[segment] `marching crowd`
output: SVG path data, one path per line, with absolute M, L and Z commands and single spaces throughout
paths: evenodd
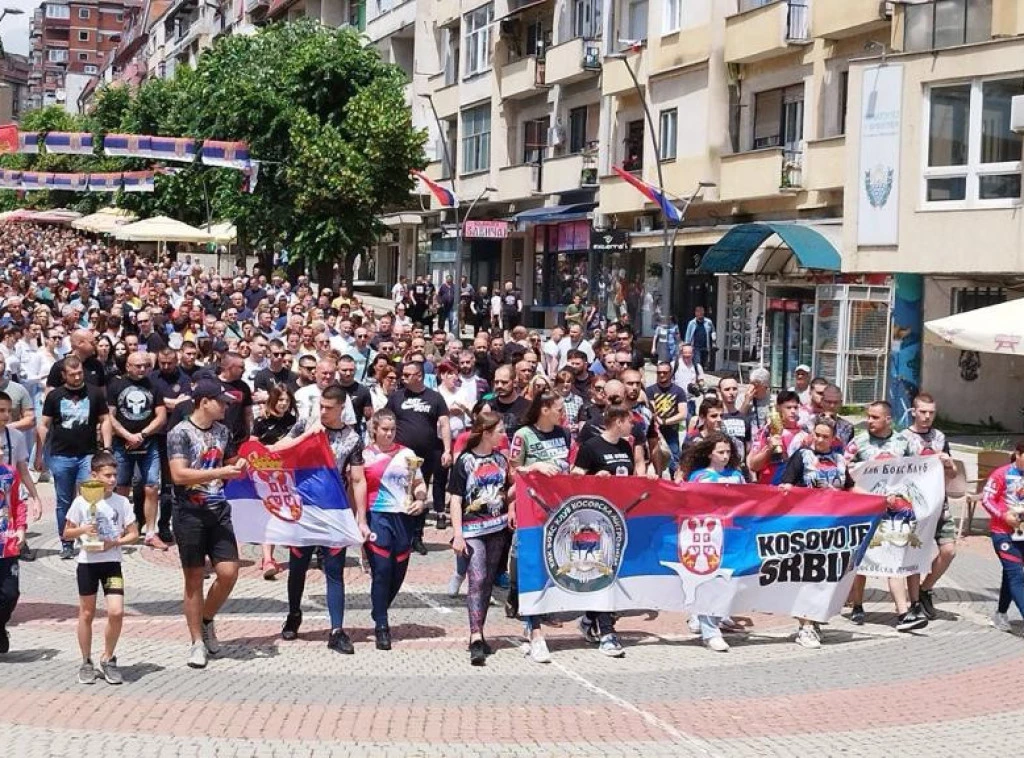
M 370 573 L 376 648 L 391 649 L 388 609 L 400 590 L 413 554 L 426 554 L 425 529 L 452 530 L 453 570 L 447 593 L 456 598 L 466 586 L 471 663 L 482 666 L 491 651 L 483 631 L 495 584 L 509 590 L 505 611 L 516 617 L 515 511 L 510 505 L 514 472 L 667 478 L 679 481 L 850 489 L 850 466 L 881 456 L 937 454 L 952 473 L 946 437 L 934 427 L 936 404 L 927 393 L 916 396 L 911 427 L 896 433 L 887 402 L 872 403 L 861 432 L 840 415 L 842 391 L 800 365 L 794 387 L 772 394 L 767 370 L 753 370 L 746 391 L 727 373 L 711 387 L 703 371 L 715 329 L 700 309 L 684 333 L 664 332 L 655 357 L 642 354 L 629 324 L 612 322 L 593 332 L 579 315 L 546 335 L 520 325 L 521 299 L 510 282 L 465 343 L 450 333 L 454 309 L 476 315 L 479 302 L 463 282 L 458 297 L 450 277 L 435 292 L 426 280 L 396 285 L 394 311 L 376 313 L 343 285 L 336 289 L 257 270 L 222 278 L 184 257 L 150 260 L 58 228 L 8 224 L 0 235 L 0 543 L 0 654 L 10 647 L 6 628 L 19 596 L 19 561 L 35 557 L 26 537 L 28 522 L 42 517 L 36 482 L 52 476 L 61 559 L 78 561 L 80 682 L 122 681 L 115 658 L 125 589 L 120 550 L 141 538 L 144 549 L 164 551 L 176 545 L 184 576 L 184 611 L 191 640 L 187 665 L 202 669 L 220 650 L 214 619 L 237 581 L 239 552 L 223 483 L 246 475 L 237 447 L 251 438 L 278 452 L 325 433 L 365 541 L 358 556 Z M 288 609 L 280 636 L 291 641 L 301 633 L 304 581 L 313 566 L 324 572 L 330 627 L 328 648 L 349 655 L 355 650 L 345 628 L 345 549 L 262 545 L 261 574 L 272 581 L 287 567 Z M 992 477 L 983 499 L 1004 576 L 994 625 L 1006 630 L 1010 601 L 1024 612 L 1024 574 L 1019 536 L 1024 444 Z M 936 616 L 932 590 L 955 556 L 955 533 L 947 506 L 934 536 L 939 549 L 930 575 L 889 580 L 900 632 L 920 629 Z M 596 611 L 579 618 L 580 633 L 607 656 L 623 656 L 613 614 Z M 711 651 L 727 651 L 732 619 L 699 615 L 689 623 Z M 531 660 L 550 661 L 541 617 L 521 616 Z M 92 661 L 92 623 L 100 587 L 106 599 L 107 627 L 98 666 Z M 811 620 L 798 620 L 797 644 L 819 648 L 822 630 Z M 864 624 L 864 578 L 858 576 L 850 598 L 852 623 Z M 78 490 L 87 479 L 102 483 L 102 497 Z M 655 382 L 645 387 L 646 361 L 655 361 Z M 215 578 L 203 591 L 208 560 Z

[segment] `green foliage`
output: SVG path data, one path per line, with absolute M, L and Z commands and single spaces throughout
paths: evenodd
M 234 220 L 242 243 L 252 247 L 286 246 L 293 255 L 321 265 L 344 256 L 348 262 L 378 234 L 378 215 L 406 200 L 413 185 L 409 170 L 424 167 L 425 132 L 414 129 L 403 92 L 406 81 L 402 70 L 381 61 L 378 52 L 351 29 L 331 29 L 309 20 L 268 26 L 254 35 L 224 37 L 200 57 L 196 70 L 178 67 L 172 80 L 149 80 L 134 92 L 117 85 L 99 91 L 88 117 L 75 117 L 54 106 L 25 115 L 22 130 L 89 130 L 98 136 L 115 132 L 247 141 L 252 156 L 262 162 L 256 193 L 243 193 L 241 172 L 193 164 L 177 174 L 157 177 L 156 193 L 122 194 L 116 202 L 144 217 L 163 213 L 200 226 L 209 218 Z M 106 158 L 98 153 L 93 156 L 2 156 L 0 165 L 28 170 L 65 171 L 121 171 L 147 168 L 147 161 Z M 42 208 L 68 193 L 33 193 L 25 200 Z M 97 204 L 110 196 L 79 195 Z M 14 193 L 0 193 L 0 206 L 7 205 Z

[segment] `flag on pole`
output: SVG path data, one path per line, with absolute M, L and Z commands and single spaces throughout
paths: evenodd
M 443 207 L 458 207 L 458 200 L 452 191 L 448 190 L 419 171 L 413 170 L 411 173 L 422 181 Z
M 674 224 L 679 224 L 682 219 L 679 211 L 672 203 L 665 193 L 652 185 L 634 176 L 629 172 L 618 166 L 613 166 L 613 171 L 635 188 L 649 200 L 659 206 L 667 219 Z

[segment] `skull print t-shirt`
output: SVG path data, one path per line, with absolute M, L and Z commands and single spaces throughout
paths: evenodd
M 164 405 L 163 393 L 146 377 L 136 380 L 125 377 L 118 377 L 107 385 L 107 404 L 114 411 L 116 420 L 129 432 L 136 434 L 140 432 L 151 423 L 156 413 L 156 409 Z

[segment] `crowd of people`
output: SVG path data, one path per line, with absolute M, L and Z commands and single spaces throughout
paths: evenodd
M 466 342 L 449 332 L 458 295 L 450 278 L 435 291 L 424 279 L 396 285 L 394 310 L 378 314 L 345 287 L 320 287 L 256 269 L 224 278 L 183 257 L 152 260 L 87 239 L 67 229 L 8 224 L 0 235 L 0 493 L 5 507 L 0 512 L 0 654 L 10 647 L 6 627 L 19 597 L 19 561 L 35 557 L 25 537 L 29 520 L 42 516 L 36 482 L 53 477 L 61 560 L 78 560 L 80 681 L 120 682 L 116 652 L 125 583 L 120 567 L 121 549 L 141 538 L 144 550 L 177 549 L 184 576 L 184 612 L 191 640 L 187 665 L 202 669 L 220 650 L 214 619 L 237 581 L 239 552 L 223 483 L 246 475 L 238 447 L 252 438 L 277 451 L 325 433 L 365 541 L 358 557 L 370 573 L 376 648 L 392 649 L 388 614 L 414 554 L 425 555 L 428 524 L 454 551 L 448 594 L 457 598 L 466 582 L 470 663 L 482 666 L 491 652 L 484 631 L 494 585 L 508 589 L 505 612 L 516 617 L 514 472 L 662 478 L 678 481 L 850 489 L 850 466 L 877 457 L 936 453 L 951 472 L 948 442 L 935 425 L 936 401 L 924 392 L 916 396 L 912 426 L 896 433 L 885 401 L 870 404 L 862 432 L 841 416 L 841 389 L 798 366 L 795 387 L 772 393 L 769 372 L 755 369 L 746 388 L 726 373 L 712 387 L 703 371 L 715 330 L 702 311 L 652 359 L 641 350 L 629 325 L 610 323 L 594 335 L 577 317 L 545 334 L 520 325 L 521 301 L 512 284 Z M 288 612 L 280 634 L 285 641 L 300 636 L 305 578 L 314 566 L 326 576 L 330 650 L 350 655 L 355 649 L 345 629 L 345 549 L 262 545 L 261 575 L 272 581 L 285 569 L 276 553 L 286 553 Z M 1019 446 L 1013 462 L 994 474 L 984 497 L 1004 575 L 995 624 L 1004 629 L 1010 601 L 1024 611 L 1019 485 L 1024 478 L 1024 446 Z M 932 589 L 956 554 L 953 523 L 947 508 L 937 530 L 938 556 L 928 577 L 889 580 L 900 632 L 919 629 L 936 615 Z M 613 614 L 596 611 L 579 618 L 580 633 L 605 655 L 623 656 Z M 689 623 L 711 651 L 728 651 L 724 634 L 737 628 L 730 618 L 698 616 Z M 551 660 L 541 617 L 522 616 L 526 650 L 539 664 Z M 98 669 L 93 663 L 91 632 L 99 587 L 106 597 L 107 629 Z M 822 630 L 811 620 L 798 620 L 797 644 L 819 648 Z M 864 580 L 859 576 L 850 598 L 852 622 L 864 624 Z M 78 492 L 83 481 L 99 480 L 104 490 L 98 504 Z M 646 361 L 656 362 L 653 383 L 645 382 Z M 460 286 L 473 314 L 472 287 Z M 215 578 L 203 591 L 207 561 Z

